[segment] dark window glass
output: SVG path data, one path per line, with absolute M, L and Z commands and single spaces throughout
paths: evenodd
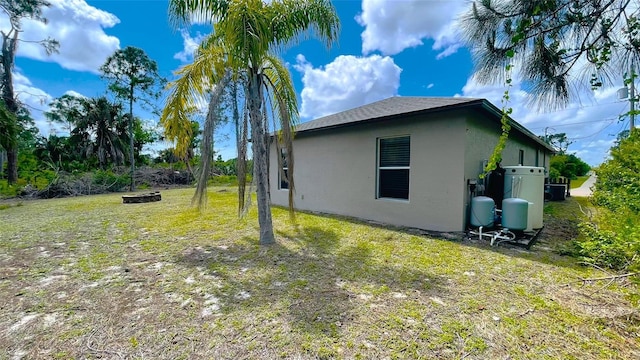
M 380 150 L 379 167 L 408 167 L 410 163 L 410 137 L 398 137 L 394 138 L 380 139 Z
M 409 199 L 410 147 L 410 136 L 399 137 L 379 139 L 378 194 L 378 198 L 384 198 Z
M 379 179 L 379 197 L 386 198 L 409 199 L 409 169 L 393 170 L 387 170 L 381 169 Z
M 283 168 L 282 172 L 280 175 L 280 189 L 289 189 L 289 184 L 287 179 L 288 177 L 288 169 L 284 168 Z

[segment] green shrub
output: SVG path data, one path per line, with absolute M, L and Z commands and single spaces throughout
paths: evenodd
M 582 223 L 579 226 L 583 239 L 577 242 L 578 252 L 585 261 L 599 266 L 617 270 L 630 270 L 635 271 L 639 269 L 640 259 L 636 259 L 637 255 L 640 250 L 640 240 L 637 235 L 640 235 L 640 228 L 637 224 L 634 226 L 622 227 L 618 229 L 605 229 L 598 227 L 592 223 Z M 616 217 L 604 220 L 610 224 L 616 222 Z
M 640 131 L 634 130 L 629 137 L 620 141 L 611 151 L 611 159 L 602 164 L 597 170 L 597 179 L 592 199 L 593 203 L 598 207 L 597 216 L 593 219 L 593 223 L 584 223 L 580 226 L 583 237 L 577 243 L 580 255 L 587 261 L 594 264 L 614 269 L 635 271 L 640 270 L 640 257 L 636 256 L 640 253 Z
M 5 197 L 5 198 L 17 196 L 20 192 L 22 187 L 21 186 L 13 185 L 9 185 L 7 180 L 0 180 L 0 197 Z
M 590 169 L 590 166 L 573 154 L 560 154 L 553 156 L 550 160 L 550 177 L 553 178 L 560 176 L 566 177 L 572 179 L 586 175 Z
M 236 186 L 238 185 L 238 181 L 236 176 L 234 175 L 220 175 L 209 178 L 208 185 L 219 186 Z
M 47 188 L 58 176 L 58 172 L 51 170 L 38 170 L 27 173 L 23 173 L 21 176 L 21 181 L 25 181 L 25 185 L 30 185 L 32 189 L 41 190 Z
M 216 175 L 209 179 L 208 185 L 213 186 L 238 186 L 238 180 L 236 175 Z M 246 184 L 250 184 L 252 180 L 252 176 L 248 175 L 247 176 Z
M 14 197 L 22 194 L 25 189 L 29 188 L 33 190 L 40 190 L 45 189 L 57 178 L 57 172 L 50 170 L 37 170 L 39 171 L 21 172 L 17 182 L 10 186 L 7 182 L 7 180 L 0 180 L 0 197 Z
M 101 187 L 106 191 L 111 192 L 115 192 L 120 191 L 125 188 L 130 184 L 131 178 L 129 174 L 124 174 L 120 175 L 116 174 L 109 170 L 97 170 L 93 176 L 93 184 L 97 186 Z

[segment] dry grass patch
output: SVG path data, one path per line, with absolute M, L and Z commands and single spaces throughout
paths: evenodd
M 0 358 L 190 358 L 411 358 L 476 359 L 500 358 L 539 359 L 545 358 L 624 359 L 640 357 L 638 311 L 627 299 L 637 289 L 624 281 L 603 289 L 601 284 L 567 284 L 577 279 L 602 275 L 596 270 L 578 266 L 575 259 L 559 255 L 554 246 L 571 233 L 571 219 L 564 218 L 562 239 L 550 232 L 559 216 L 547 216 L 548 229 L 531 251 L 509 247 L 491 248 L 484 242 L 440 240 L 397 229 L 387 229 L 341 218 L 298 213 L 297 225 L 289 223 L 285 209 L 273 209 L 278 244 L 260 248 L 255 212 L 245 220 L 236 219 L 235 192 L 211 189 L 208 209 L 201 213 L 189 206 L 193 189 L 164 191 L 162 202 L 122 205 L 119 194 L 28 202 L 0 210 Z

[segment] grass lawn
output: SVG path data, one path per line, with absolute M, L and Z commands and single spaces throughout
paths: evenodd
M 591 176 L 585 175 L 587 176 L 581 176 L 576 178 L 578 179 L 571 180 L 570 187 L 571 185 L 571 189 L 578 188 Z
M 640 316 L 629 300 L 638 290 L 627 282 L 582 284 L 581 278 L 604 276 L 600 270 L 578 266 L 575 258 L 559 256 L 555 250 L 575 235 L 577 204 L 571 200 L 547 205 L 545 230 L 531 251 L 507 246 L 492 248 L 484 241 L 442 240 L 408 230 L 385 228 L 343 218 L 298 213 L 296 226 L 290 223 L 285 209 L 273 209 L 278 244 L 267 247 L 257 245 L 258 232 L 255 206 L 247 219 L 238 221 L 235 189 L 211 188 L 207 209 L 201 213 L 189 206 L 193 189 L 163 191 L 161 202 L 124 205 L 119 194 L 25 202 L 18 206 L 6 202 L 0 209 L 0 359 L 104 358 L 113 359 L 206 359 L 329 358 L 368 359 L 394 358 L 461 359 L 640 359 Z

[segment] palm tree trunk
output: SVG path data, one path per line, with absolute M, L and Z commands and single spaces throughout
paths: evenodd
M 131 174 L 130 190 L 131 192 L 135 191 L 135 181 L 134 177 L 135 171 L 134 145 L 133 126 L 133 104 L 134 86 L 132 82 L 130 86 L 129 103 L 129 138 L 130 152 Z
M 267 147 L 266 147 L 264 123 L 261 109 L 262 107 L 262 96 L 261 92 L 262 84 L 262 79 L 260 75 L 257 71 L 252 71 L 249 77 L 249 96 L 248 100 L 252 135 L 252 149 L 255 169 L 254 171 L 256 180 L 258 216 L 260 231 L 260 245 L 275 244 L 270 206 L 270 199 L 268 185 Z

